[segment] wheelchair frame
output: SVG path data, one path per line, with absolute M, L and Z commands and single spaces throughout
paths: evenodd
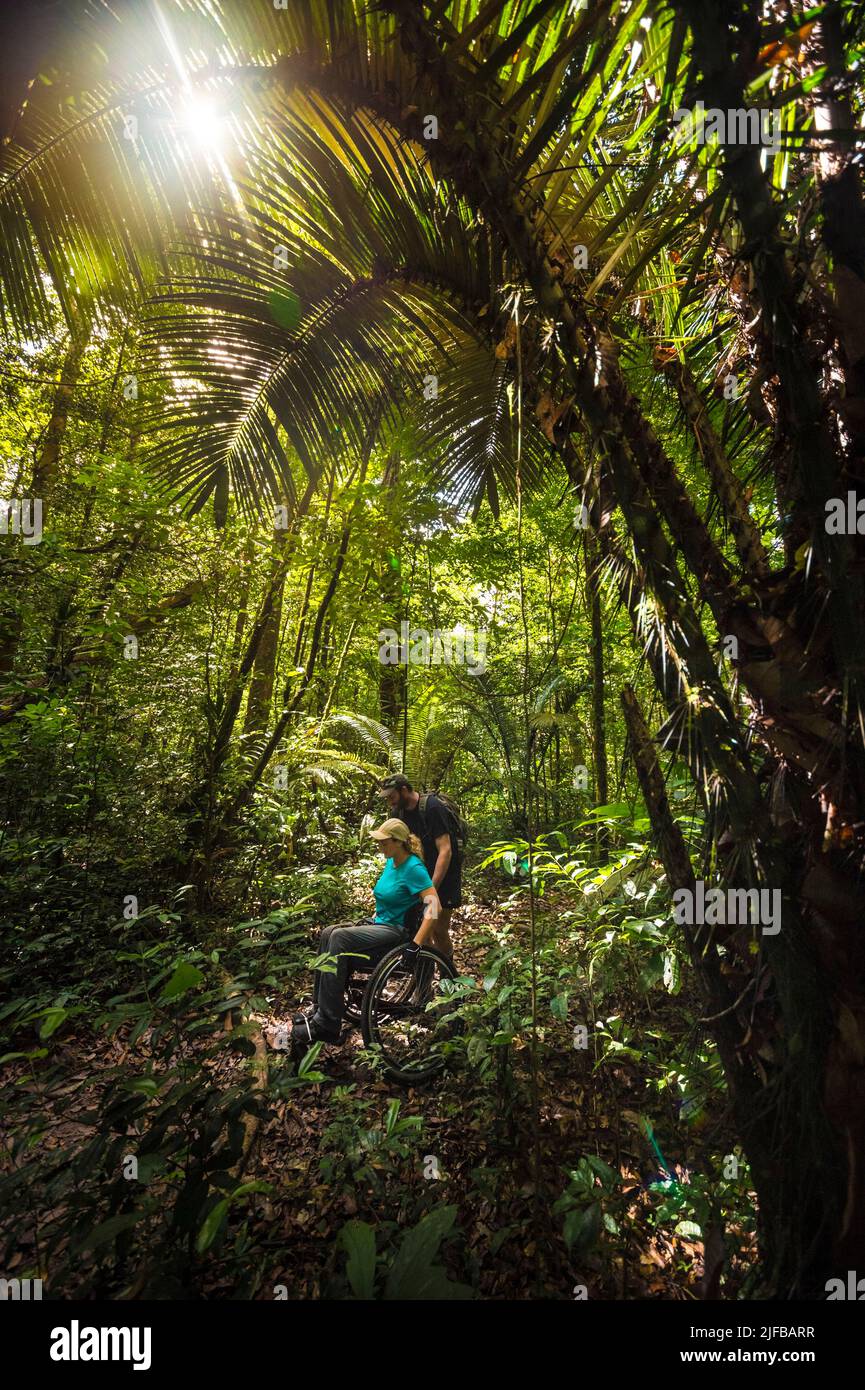
M 346 986 L 344 1019 L 351 1028 L 360 1026 L 366 1047 L 376 1046 L 380 1049 L 387 1076 L 403 1084 L 416 1084 L 430 1080 L 444 1069 L 446 1057 L 436 1049 L 428 1057 L 407 1047 L 407 1056 L 400 1056 L 385 1029 L 385 1024 L 405 1022 L 409 1039 L 418 1041 L 423 1024 L 430 1016 L 430 978 L 437 968 L 441 979 L 456 980 L 457 973 L 451 961 L 434 948 L 424 945 L 419 947 L 417 957 L 410 971 L 402 962 L 404 943 L 391 948 L 376 961 L 353 967 Z M 453 1016 L 447 1001 L 443 999 L 441 1005 L 450 1012 L 438 1015 L 438 1024 L 451 1023 L 451 1037 L 463 1030 L 462 1021 Z M 422 968 L 425 961 L 428 965 L 427 982 L 423 980 Z M 412 996 L 419 991 L 421 996 L 413 1002 Z

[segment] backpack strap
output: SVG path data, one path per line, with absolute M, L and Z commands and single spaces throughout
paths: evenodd
M 458 855 L 458 844 L 460 840 L 459 827 L 450 808 L 438 798 L 442 806 L 444 813 L 451 845 L 452 853 L 456 859 Z M 424 824 L 424 830 L 426 833 L 427 825 L 426 811 L 429 797 L 436 793 L 421 793 L 419 797 L 418 807 Z

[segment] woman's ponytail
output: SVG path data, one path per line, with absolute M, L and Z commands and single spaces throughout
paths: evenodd
M 407 844 L 411 853 L 422 859 L 423 858 L 422 843 L 418 836 L 412 833 L 409 833 Z

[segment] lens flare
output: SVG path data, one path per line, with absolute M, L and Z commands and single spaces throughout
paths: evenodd
M 186 98 L 178 116 L 179 127 L 195 146 L 203 151 L 215 152 L 219 149 L 222 136 L 222 123 L 218 109 L 213 100 L 206 96 L 196 94 Z

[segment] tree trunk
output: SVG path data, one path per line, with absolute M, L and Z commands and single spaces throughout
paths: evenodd
M 383 724 L 396 736 L 403 718 L 405 695 L 405 671 L 402 666 L 379 663 L 378 679 L 380 716 Z M 380 586 L 382 625 L 393 627 L 398 633 L 404 616 L 403 585 L 401 571 L 401 557 L 398 548 L 393 555 L 383 557 Z M 400 453 L 395 448 L 387 459 L 382 477 L 382 488 L 388 500 L 388 516 L 392 514 L 394 496 L 399 477 Z
M 50 497 L 55 483 L 60 456 L 74 394 L 80 373 L 83 356 L 87 343 L 87 334 L 83 328 L 76 327 L 76 331 L 71 335 L 53 400 L 52 409 L 40 450 L 35 461 L 31 489 L 32 496 L 45 500 Z
M 280 568 L 272 574 L 237 670 L 236 679 L 230 687 L 213 737 L 203 778 L 184 800 L 178 810 L 189 817 L 183 852 L 192 844 L 209 836 L 208 823 L 214 808 L 218 778 L 230 751 L 231 740 L 242 702 L 244 692 L 260 646 L 276 596 L 282 592 L 286 568 L 290 562 L 291 546 L 283 549 Z M 297 526 L 307 513 L 315 492 L 315 481 L 311 480 L 298 504 L 292 522 L 292 535 L 296 536 Z
M 284 557 L 288 536 L 287 529 L 274 530 L 268 587 L 273 593 L 273 600 L 267 614 L 254 662 L 248 697 L 244 728 L 246 734 L 266 729 L 269 722 L 275 677 L 282 614 L 283 596 L 287 574 Z
M 46 504 L 51 500 L 74 392 L 80 372 L 88 335 L 82 328 L 71 334 L 53 399 L 51 412 L 35 462 L 29 496 L 42 502 L 42 523 L 44 528 L 49 513 Z M 0 676 L 14 670 L 18 650 L 23 634 L 23 612 L 21 607 L 27 571 L 17 581 L 7 585 L 0 604 Z
M 473 185 L 456 155 L 440 140 L 435 154 L 451 155 L 451 170 L 467 196 L 480 204 L 517 255 L 542 311 L 560 324 L 571 385 L 587 425 L 602 448 L 615 500 L 621 507 L 647 579 L 677 651 L 689 733 L 706 787 L 712 782 L 724 791 L 724 808 L 736 846 L 753 861 L 760 877 L 783 893 L 785 931 L 767 947 L 776 981 L 782 1033 L 776 1047 L 766 1110 L 772 1114 L 774 1095 L 785 1118 L 786 1166 L 769 1161 L 767 1147 L 750 1134 L 751 1154 L 761 1198 L 761 1218 L 770 1285 L 789 1292 L 806 1286 L 825 1269 L 828 1256 L 827 1235 L 838 1215 L 832 1197 L 825 1212 L 813 1198 L 824 1177 L 826 1190 L 837 1199 L 837 1153 L 814 1083 L 826 1047 L 820 1041 L 826 1018 L 824 991 L 812 989 L 813 949 L 803 930 L 795 861 L 778 840 L 732 708 L 656 512 L 655 495 L 691 569 L 723 624 L 735 602 L 729 567 L 690 502 L 640 408 L 623 381 L 609 335 L 601 332 L 604 371 L 597 374 L 599 339 L 575 298 L 575 288 L 555 278 L 539 232 L 484 128 L 483 116 L 462 93 L 458 71 L 450 67 L 421 18 L 397 1 L 403 46 L 415 52 L 421 70 L 455 117 L 473 131 Z M 808 1066 L 793 1077 L 793 1055 L 808 1057 Z M 782 1077 L 789 1080 L 783 1101 Z M 820 429 L 811 426 L 812 444 Z
M 593 740 L 596 802 L 601 805 L 608 805 L 609 798 L 605 706 L 604 656 L 600 579 L 598 571 L 599 554 L 596 540 L 586 532 L 586 562 L 587 586 L 590 609 L 592 641 L 592 702 Z

